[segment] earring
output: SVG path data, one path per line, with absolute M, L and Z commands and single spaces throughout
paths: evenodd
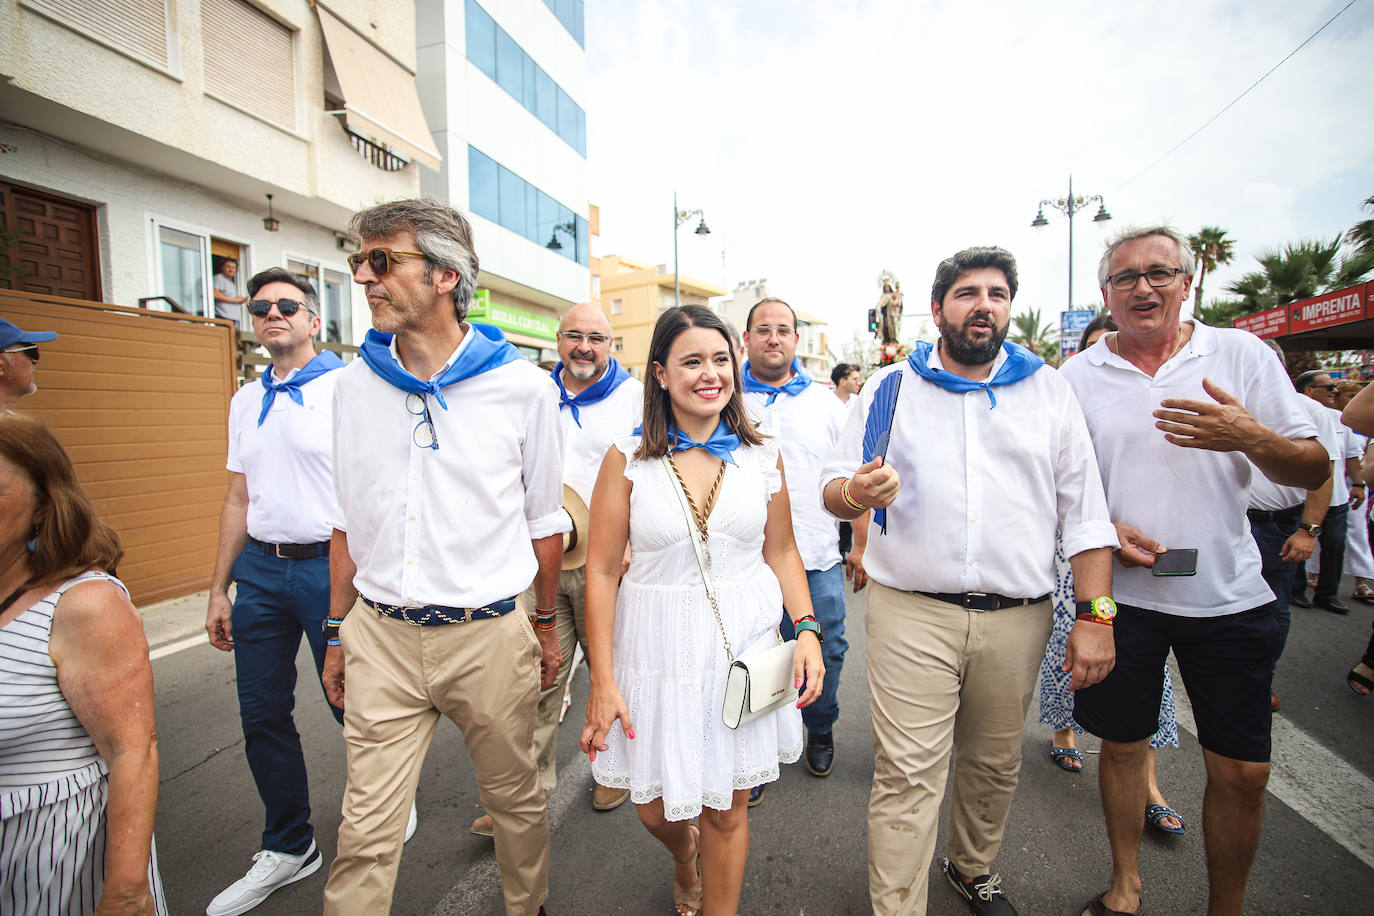
M 26 549 L 31 553 L 36 552 L 38 548 L 38 539 L 39 527 L 36 523 L 33 527 L 31 534 L 31 538 L 26 542 Z

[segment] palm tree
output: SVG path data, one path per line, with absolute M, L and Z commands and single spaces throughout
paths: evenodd
M 1203 295 L 1203 283 L 1208 273 L 1213 271 L 1218 267 L 1231 263 L 1234 258 L 1234 241 L 1226 237 L 1226 231 L 1218 227 L 1203 226 L 1197 234 L 1189 236 L 1189 243 L 1198 265 L 1196 278 L 1194 308 L 1195 312 L 1202 307 Z
M 1345 238 L 1346 242 L 1355 247 L 1358 253 L 1374 251 L 1374 219 L 1366 219 L 1355 224 L 1346 234 Z M 1374 212 L 1374 195 L 1364 201 L 1362 208 Z
M 1374 271 L 1374 252 L 1357 251 L 1341 257 L 1342 236 L 1329 240 L 1305 240 L 1278 248 L 1263 250 L 1255 256 L 1262 269 L 1248 273 L 1226 287 L 1227 291 L 1239 296 L 1243 315 L 1262 311 L 1327 292 L 1343 289 L 1363 281 Z
M 1040 356 L 1044 357 L 1053 351 L 1057 353 L 1057 329 L 1053 323 L 1046 323 L 1042 326 L 1039 308 L 1011 316 L 1012 331 L 1009 335 L 1010 340 L 1023 346 Z

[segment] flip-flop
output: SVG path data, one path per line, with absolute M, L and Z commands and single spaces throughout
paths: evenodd
M 1156 829 L 1167 834 L 1176 835 L 1184 835 L 1186 831 L 1186 824 L 1181 816 L 1173 809 L 1167 805 L 1149 804 L 1146 809 L 1146 819 L 1149 824 Z M 1176 828 L 1167 827 L 1161 822 L 1168 817 L 1176 818 L 1180 822 L 1180 827 Z
M 1063 770 L 1077 774 L 1082 771 L 1083 755 L 1077 747 L 1064 747 L 1052 746 L 1050 750 L 1050 759 Z M 1073 760 L 1078 762 L 1079 766 L 1075 767 L 1067 764 L 1065 760 Z
M 1102 902 L 1106 892 L 1103 892 L 1091 900 L 1080 912 L 1094 916 L 1140 916 L 1144 911 L 1143 903 L 1133 913 L 1111 909 Z

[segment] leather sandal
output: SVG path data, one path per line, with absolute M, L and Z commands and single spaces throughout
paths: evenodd
M 695 838 L 696 851 L 685 861 L 674 860 L 675 866 L 682 867 L 696 861 L 698 873 L 696 882 L 688 888 L 679 884 L 674 873 L 673 880 L 673 898 L 678 916 L 696 916 L 703 910 L 704 898 L 700 867 L 700 829 L 695 823 L 687 825 Z
M 1082 772 L 1084 758 L 1081 751 L 1076 747 L 1070 747 L 1050 746 L 1050 759 L 1063 770 L 1074 773 Z M 1078 766 L 1074 766 L 1067 761 L 1077 761 Z
M 1080 913 L 1085 914 L 1090 914 L 1090 916 L 1140 916 L 1144 911 L 1143 903 L 1133 912 L 1115 910 L 1107 907 L 1103 901 L 1106 891 L 1099 894 L 1088 903 Z
M 1358 669 L 1361 665 L 1369 669 L 1374 668 L 1369 662 L 1362 660 L 1360 664 L 1350 670 L 1347 675 L 1347 684 L 1356 695 L 1361 697 L 1369 695 L 1374 689 L 1374 680 L 1360 673 Z

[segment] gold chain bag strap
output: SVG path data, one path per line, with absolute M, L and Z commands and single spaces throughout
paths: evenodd
M 686 519 L 708 599 L 712 607 L 730 665 L 722 710 L 722 719 L 727 728 L 736 729 L 789 703 L 797 702 L 798 691 L 794 685 L 794 643 L 783 640 L 778 632 L 776 645 L 750 647 L 738 657 L 734 655 L 725 631 L 709 569 L 710 557 L 690 503 L 685 484 L 670 457 L 666 454 L 660 460 L 675 482 L 674 488 Z

